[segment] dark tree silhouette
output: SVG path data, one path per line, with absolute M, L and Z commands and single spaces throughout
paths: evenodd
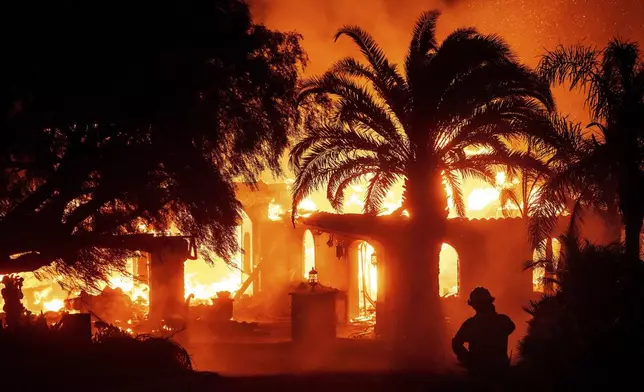
M 558 287 L 553 295 L 545 295 L 539 300 L 531 303 L 526 310 L 534 317 L 530 321 L 527 335 L 520 344 L 520 368 L 526 372 L 525 384 L 536 386 L 535 390 L 601 389 L 605 386 L 625 385 L 641 366 L 643 353 L 644 325 L 644 287 L 641 283 L 644 278 L 644 264 L 626 255 L 625 248 L 620 245 L 598 246 L 578 241 L 575 231 L 560 238 L 564 249 L 563 256 L 557 265 L 553 281 Z M 549 260 L 540 260 L 530 266 L 549 264 Z
M 548 180 L 551 174 L 566 166 L 578 152 L 579 146 L 583 144 L 582 128 L 579 124 L 570 122 L 567 118 L 554 114 L 551 118 L 552 131 L 559 139 L 557 149 L 537 138 L 529 138 L 523 147 L 516 147 L 522 149 L 529 155 L 542 162 L 549 170 L 535 170 L 531 167 L 520 167 L 511 177 L 506 179 L 506 184 L 500 189 L 499 196 L 502 214 L 506 217 L 518 216 L 528 222 L 530 218 L 539 209 L 539 195 L 542 187 Z
M 265 168 L 280 172 L 279 158 L 297 121 L 296 80 L 305 57 L 296 34 L 275 32 L 252 23 L 247 5 L 241 0 L 149 2 L 102 1 L 98 2 L 53 1 L 39 4 L 37 11 L 22 3 L 7 6 L 6 13 L 13 21 L 3 26 L 4 69 L 0 75 L 3 97 L 0 149 L 2 171 L 0 197 L 0 273 L 30 271 L 53 263 L 54 270 L 93 282 L 122 260 L 123 251 L 94 248 L 91 235 L 133 233 L 141 226 L 157 230 L 167 229 L 172 222 L 181 233 L 197 237 L 203 246 L 228 259 L 237 249 L 234 228 L 240 220 L 240 205 L 235 196 L 234 181 L 254 182 Z
M 439 308 L 439 258 L 448 212 L 444 182 L 451 188 L 456 211 L 462 216 L 466 214 L 460 185 L 462 180 L 473 177 L 493 182 L 496 167 L 530 167 L 536 170 L 545 170 L 543 163 L 524 153 L 513 151 L 506 142 L 534 134 L 551 141 L 557 136 L 549 132 L 551 127 L 547 113 L 554 105 L 549 87 L 530 70 L 519 63 L 505 42 L 498 36 L 481 34 L 471 28 L 457 29 L 438 44 L 435 34 L 438 11 L 423 13 L 416 23 L 402 73 L 386 56 L 371 36 L 358 27 L 344 27 L 337 32 L 336 39 L 348 35 L 365 56 L 366 64 L 352 58 L 341 59 L 326 73 L 303 82 L 300 100 L 322 96 L 330 100 L 326 123 L 309 129 L 291 152 L 291 163 L 297 174 L 293 189 L 293 209 L 315 189 L 326 187 L 328 199 L 336 209 L 341 209 L 345 189 L 356 182 L 368 180 L 365 204 L 365 213 L 377 214 L 388 190 L 399 180 L 406 182 L 401 212 L 406 209 L 410 216 L 399 235 L 406 243 L 397 243 L 402 272 L 395 287 L 399 296 L 407 299 L 407 309 L 398 317 L 400 330 L 417 349 L 426 349 L 419 343 L 434 341 L 433 350 L 440 346 L 442 323 Z M 486 152 L 470 155 L 464 151 L 472 147 Z
M 554 174 L 541 193 L 540 210 L 533 222 L 532 235 L 536 241 L 547 236 L 552 227 L 555 214 L 563 198 L 571 198 L 582 203 L 600 206 L 610 216 L 615 216 L 615 206 L 619 207 L 625 229 L 625 240 L 627 252 L 631 257 L 640 258 L 640 235 L 644 213 L 644 66 L 638 44 L 613 39 L 603 51 L 580 46 L 568 48 L 560 47 L 544 56 L 537 70 L 553 84 L 569 83 L 570 89 L 581 88 L 587 95 L 586 103 L 594 122 L 588 127 L 600 129 L 598 133 L 584 141 L 568 166 Z

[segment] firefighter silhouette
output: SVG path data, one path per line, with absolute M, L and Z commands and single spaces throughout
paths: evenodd
M 464 322 L 452 341 L 452 348 L 458 359 L 468 370 L 475 380 L 482 382 L 492 382 L 499 381 L 504 375 L 510 364 L 510 360 L 507 353 L 509 336 L 515 329 L 515 325 L 507 315 L 497 313 L 494 304 L 495 299 L 488 290 L 482 287 L 477 287 L 471 293 L 467 303 L 475 310 L 476 314 Z M 467 342 L 468 348 L 464 347 Z

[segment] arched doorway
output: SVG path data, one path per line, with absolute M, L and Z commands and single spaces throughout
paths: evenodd
M 446 243 L 443 243 L 441 248 L 439 264 L 439 292 L 441 297 L 448 297 L 458 295 L 460 287 L 459 280 L 459 261 L 458 254 L 452 246 Z
M 235 295 L 252 272 L 253 268 L 253 252 L 252 245 L 253 227 L 252 222 L 246 213 L 242 210 L 241 217 L 241 223 L 236 229 L 236 236 L 240 251 L 234 255 L 232 265 L 228 265 L 225 261 L 213 254 L 206 255 L 214 260 L 214 265 L 208 264 L 202 255 L 208 250 L 202 248 L 198 252 L 199 257 L 195 260 L 187 260 L 184 265 L 184 274 L 185 296 L 194 295 L 191 303 L 197 304 L 199 303 L 210 304 L 211 299 L 215 298 L 218 292 L 228 291 Z M 252 284 L 244 291 L 244 295 L 252 295 L 254 288 Z
M 377 265 L 377 256 L 374 247 L 366 241 L 360 241 L 357 248 L 358 254 L 358 303 L 361 316 L 366 316 L 374 312 L 376 305 L 378 288 Z
M 315 240 L 311 231 L 307 229 L 304 233 L 303 242 L 303 264 L 302 275 L 304 280 L 307 280 L 308 278 L 309 271 L 315 267 Z
M 547 278 L 552 276 L 556 270 L 560 258 L 561 248 L 561 244 L 559 240 L 555 238 L 549 239 L 544 239 L 541 244 L 541 249 L 535 249 L 533 252 L 533 261 L 548 260 L 552 260 L 552 264 L 549 271 L 546 271 L 546 267 L 542 265 L 533 267 L 532 273 L 533 287 L 533 291 L 542 293 L 550 291 L 554 288 L 551 282 L 549 282 Z

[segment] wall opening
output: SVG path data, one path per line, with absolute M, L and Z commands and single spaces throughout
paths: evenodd
M 253 231 L 252 222 L 246 213 L 242 211 L 242 222 L 236 229 L 237 244 L 240 250 L 233 256 L 232 265 L 228 264 L 214 254 L 210 254 L 206 249 L 199 249 L 197 260 L 186 260 L 185 265 L 185 274 L 184 281 L 186 298 L 192 294 L 191 304 L 209 304 L 212 299 L 217 297 L 217 292 L 228 291 L 235 295 L 249 277 L 254 268 L 252 264 L 253 256 L 252 241 Z M 253 288 L 252 282 L 244 291 L 244 295 L 253 295 Z M 208 257 L 212 260 L 213 264 L 207 262 Z
M 377 256 L 375 250 L 372 245 L 365 241 L 361 241 L 358 245 L 358 302 L 361 316 L 365 316 L 373 312 L 376 306 L 378 286 L 377 269 Z
M 315 241 L 313 235 L 310 230 L 307 229 L 304 233 L 303 242 L 303 253 L 304 257 L 303 264 L 302 275 L 304 280 L 308 280 L 309 271 L 315 267 Z
M 552 265 L 547 269 L 545 265 L 535 266 L 532 271 L 533 291 L 542 293 L 550 291 L 554 289 L 552 282 L 547 281 L 553 275 L 556 270 L 560 258 L 561 248 L 561 244 L 559 240 L 553 237 L 548 245 L 548 239 L 544 239 L 541 244 L 541 249 L 536 248 L 533 252 L 533 261 L 548 260 L 552 260 Z
M 439 288 L 441 297 L 448 297 L 458 295 L 460 286 L 459 281 L 459 261 L 458 254 L 454 248 L 449 244 L 443 243 L 441 249 L 439 263 Z

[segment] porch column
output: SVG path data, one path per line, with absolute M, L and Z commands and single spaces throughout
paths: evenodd
M 157 323 L 163 320 L 168 320 L 174 317 L 186 317 L 184 278 L 184 263 L 188 255 L 188 241 L 182 238 L 160 238 L 161 246 L 155 251 L 151 253 L 150 270 L 150 283 L 149 287 L 150 305 L 149 318 L 153 323 Z

